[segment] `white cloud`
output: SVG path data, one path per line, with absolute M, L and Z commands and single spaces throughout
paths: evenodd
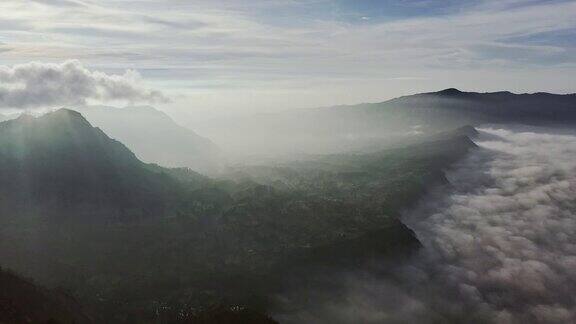
M 491 136 L 479 142 L 481 149 L 462 162 L 449 176 L 453 186 L 444 197 L 429 199 L 407 218 L 424 243 L 426 263 L 416 265 L 435 279 L 427 283 L 443 290 L 443 296 L 433 296 L 435 308 L 447 314 L 456 303 L 461 306 L 460 318 L 475 318 L 487 323 L 566 323 L 576 321 L 576 307 L 573 293 L 576 289 L 576 277 L 574 271 L 576 256 L 576 168 L 576 136 L 568 134 L 560 135 L 541 129 L 513 130 L 496 128 L 483 130 Z
M 359 73 L 364 74 L 376 67 L 410 66 L 436 63 L 449 53 L 470 53 L 462 63 L 489 61 L 485 52 L 477 53 L 476 46 L 504 46 L 501 39 L 567 28 L 576 27 L 576 2 L 566 2 L 526 5 L 515 8 L 502 8 L 501 4 L 489 1 L 460 13 L 436 17 L 422 17 L 366 24 L 353 24 L 326 17 L 304 19 L 295 14 L 286 18 L 298 22 L 288 26 L 276 25 L 271 17 L 260 17 L 245 8 L 261 9 L 264 5 L 270 10 L 282 10 L 282 4 L 255 1 L 249 4 L 242 1 L 195 2 L 173 1 L 161 5 L 153 1 L 101 1 L 97 2 L 45 1 L 25 4 L 21 1 L 7 0 L 0 4 L 0 21 L 8 21 L 29 27 L 24 31 L 4 31 L 6 42 L 14 49 L 10 55 L 18 55 L 19 49 L 34 45 L 38 48 L 51 47 L 57 44 L 67 49 L 73 48 L 83 58 L 98 60 L 99 56 L 108 53 L 112 56 L 119 52 L 135 54 L 129 59 L 143 67 L 175 67 L 204 65 L 210 67 L 214 61 L 236 70 L 249 66 L 264 72 L 272 67 L 276 73 L 315 71 L 320 75 L 335 72 L 351 74 L 342 63 L 353 64 L 349 69 L 360 69 Z M 319 1 L 291 1 L 283 4 L 303 10 Z M 64 50 L 56 59 L 67 58 Z M 513 64 L 515 57 L 508 57 L 508 64 Z M 537 45 L 526 49 L 538 51 Z M 519 1 L 503 1 L 509 5 Z M 329 1 L 323 1 L 326 7 L 330 8 Z M 317 67 L 324 67 L 330 71 L 323 71 Z M 267 15 L 279 14 L 273 11 Z
M 0 66 L 0 108 L 13 108 L 20 109 L 84 104 L 88 101 L 106 102 L 111 101 L 143 102 L 163 102 L 167 100 L 161 92 L 147 89 L 140 84 L 138 72 L 128 71 L 121 75 L 114 75 L 86 69 L 79 61 L 70 60 L 60 64 L 42 63 L 30 63 L 12 66 Z

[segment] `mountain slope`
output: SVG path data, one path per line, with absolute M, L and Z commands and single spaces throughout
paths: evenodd
M 37 118 L 25 115 L 13 120 L 0 123 L 0 191 L 0 210 L 6 214 L 39 212 L 59 217 L 90 215 L 103 218 L 125 220 L 150 216 L 161 213 L 165 210 L 175 190 L 175 182 L 166 176 L 149 170 L 147 166 L 141 162 L 122 144 L 110 138 L 99 129 L 93 127 L 78 113 L 70 110 L 62 109 Z
M 167 167 L 186 167 L 203 172 L 213 172 L 219 170 L 221 161 L 218 147 L 209 140 L 198 135 L 191 130 L 177 124 L 166 114 L 151 107 L 133 107 L 119 108 L 96 106 L 73 108 L 82 113 L 88 121 L 100 128 L 110 136 L 127 145 L 142 161 L 154 163 Z
M 374 113 L 389 110 L 410 115 L 423 121 L 427 118 L 431 118 L 435 121 L 444 118 L 448 121 L 463 123 L 458 119 L 467 119 L 471 125 L 487 122 L 541 123 L 576 123 L 576 94 L 561 95 L 548 93 L 516 94 L 506 91 L 486 93 L 465 92 L 452 88 L 436 92 L 418 94 L 398 98 L 381 103 L 341 107 L 337 110 L 362 109 L 369 113 Z
M 222 304 L 224 311 L 233 305 L 266 311 L 274 293 L 284 284 L 292 269 L 307 269 L 310 266 L 348 263 L 353 265 L 367 258 L 394 258 L 408 255 L 420 246 L 413 232 L 398 220 L 400 210 L 417 200 L 431 186 L 444 181 L 442 170 L 461 157 L 475 145 L 466 136 L 473 135 L 473 128 L 442 135 L 426 141 L 368 154 L 318 155 L 305 160 L 286 164 L 239 167 L 222 179 L 210 179 L 186 169 L 171 170 L 141 162 L 123 145 L 92 126 L 77 111 L 61 110 L 36 118 L 27 116 L 0 124 L 0 259 L 2 264 L 39 281 L 47 287 L 67 287 L 79 299 L 94 308 L 106 323 L 181 321 Z M 239 315 L 220 311 L 215 308 L 217 317 Z
M 38 286 L 31 282 L 25 280 L 10 272 L 0 269 L 0 323 L 7 324 L 34 323 L 72 324 L 75 323 L 94 323 L 93 319 L 85 314 L 81 306 L 71 297 L 63 293 L 48 290 Z

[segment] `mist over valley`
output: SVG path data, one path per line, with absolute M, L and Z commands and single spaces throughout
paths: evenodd
M 359 145 L 348 151 L 345 144 L 330 153 L 291 152 L 287 145 L 282 153 L 252 151 L 240 159 L 181 126 L 153 108 L 88 107 L 80 109 L 102 128 L 95 128 L 81 113 L 65 108 L 33 117 L 25 114 L 0 124 L 2 135 L 2 242 L 0 250 L 4 266 L 44 286 L 65 288 L 83 308 L 79 315 L 92 321 L 195 321 L 212 316 L 253 317 L 255 321 L 297 323 L 407 322 L 430 323 L 453 321 L 488 322 L 565 322 L 574 319 L 571 268 L 573 143 L 570 114 L 561 120 L 540 118 L 542 126 L 536 126 L 530 108 L 504 114 L 483 109 L 484 98 L 494 94 L 470 94 L 473 113 L 455 112 L 434 100 L 459 103 L 460 92 L 448 90 L 423 96 L 432 100 L 424 115 L 442 115 L 441 121 L 415 117 L 402 124 L 396 119 L 394 128 L 355 140 Z M 178 161 L 180 151 L 161 144 L 147 149 L 160 152 L 145 163 L 117 139 L 124 138 L 135 147 L 155 132 L 144 132 L 151 127 L 173 129 L 161 141 L 184 134 L 182 144 L 211 155 L 198 154 L 195 160 Z M 208 177 L 193 169 L 199 158 L 217 161 Z M 528 98 L 547 97 L 562 111 L 574 96 L 532 95 Z M 359 111 L 350 128 L 362 122 L 370 125 L 374 118 L 361 118 L 380 111 Z M 527 95 L 511 95 L 503 109 L 514 109 Z M 520 114 L 530 122 L 503 125 Z M 316 133 L 316 143 L 303 139 L 312 146 L 328 142 Z M 166 158 L 172 158 L 177 167 L 164 167 Z M 229 314 L 228 307 L 241 307 Z M 109 129 L 115 140 L 102 130 Z M 408 116 L 424 113 L 408 111 Z

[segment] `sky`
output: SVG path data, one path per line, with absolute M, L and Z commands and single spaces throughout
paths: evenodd
M 73 82 L 82 74 L 83 86 L 101 88 L 89 89 L 65 86 L 69 94 L 86 93 L 76 102 L 109 101 L 147 102 L 165 110 L 196 116 L 212 116 L 259 112 L 272 112 L 287 109 L 382 101 L 397 96 L 452 87 L 472 91 L 556 92 L 561 93 L 576 92 L 576 1 L 544 0 L 213 0 L 1 0 L 0 5 L 0 60 L 5 76 L 0 68 L 0 102 L 4 91 L 4 105 L 32 104 L 25 100 L 29 93 L 12 91 L 32 75 L 52 75 L 51 69 L 74 71 L 59 79 Z M 110 93 L 110 80 L 125 81 L 124 86 L 131 94 L 125 98 L 117 93 Z M 54 88 L 39 87 L 37 78 L 30 89 L 45 94 Z M 34 67 L 20 65 L 38 61 Z M 51 104 L 61 104 L 56 98 Z

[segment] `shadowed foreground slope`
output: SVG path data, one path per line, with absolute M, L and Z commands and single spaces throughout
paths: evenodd
M 52 291 L 42 288 L 31 282 L 25 280 L 10 272 L 6 271 L 0 269 L 0 323 L 7 324 L 22 324 L 26 323 L 53 324 L 94 323 L 93 319 L 85 314 L 82 308 L 75 299 L 63 292 Z

